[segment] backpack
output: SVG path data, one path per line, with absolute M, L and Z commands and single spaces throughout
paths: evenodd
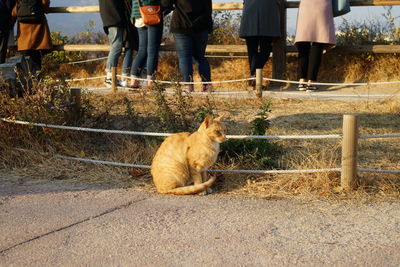
M 25 23 L 29 23 L 33 24 L 40 23 L 44 20 L 45 16 L 44 15 L 44 11 L 43 6 L 41 0 L 19 0 L 17 3 L 17 18 L 19 22 Z

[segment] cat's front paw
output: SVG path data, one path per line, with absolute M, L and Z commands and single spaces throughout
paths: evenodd
M 207 195 L 207 191 L 206 190 L 199 193 L 197 194 L 200 196 L 202 196 Z
M 207 189 L 197 194 L 202 196 L 213 193 L 213 190 L 211 188 L 207 188 Z

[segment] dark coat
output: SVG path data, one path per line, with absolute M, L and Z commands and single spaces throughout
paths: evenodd
M 100 15 L 103 23 L 103 28 L 106 34 L 108 34 L 108 27 L 125 27 L 126 25 L 126 20 L 124 15 L 125 9 L 124 1 L 120 0 L 99 0 Z
M 139 41 L 137 28 L 134 26 L 131 20 L 132 1 L 130 0 L 124 0 L 125 7 L 124 10 L 124 14 L 126 22 L 126 26 L 124 32 L 123 40 L 124 48 L 129 48 L 138 51 L 138 45 Z
M 211 33 L 213 27 L 212 14 L 212 0 L 161 0 L 162 6 L 166 9 L 174 9 L 172 16 L 171 22 L 171 26 L 170 30 L 174 33 L 182 33 L 189 34 L 206 30 Z
M 48 50 L 52 49 L 52 43 L 51 36 L 48 24 L 45 18 L 41 23 L 31 24 L 18 22 L 17 33 L 17 46 L 19 51 L 26 50 Z M 44 12 L 47 13 L 50 5 L 50 0 L 41 0 L 42 4 L 44 8 Z M 16 19 L 17 15 L 17 6 L 15 6 L 12 12 L 13 19 Z
M 239 35 L 242 38 L 259 36 L 276 37 L 281 37 L 280 26 L 280 0 L 244 0 L 244 4 L 242 17 L 240 26 Z
M 12 19 L 11 14 L 14 7 L 16 3 L 16 0 L 0 0 L 0 28 L 2 28 L 2 26 L 6 26 L 8 29 L 12 24 Z

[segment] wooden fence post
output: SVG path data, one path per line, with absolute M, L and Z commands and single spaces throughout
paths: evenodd
M 287 19 L 286 0 L 280 0 L 280 24 L 281 38 L 277 39 L 273 43 L 272 69 L 272 78 L 277 79 L 284 79 L 286 71 L 286 53 L 285 48 L 286 50 L 287 25 L 286 21 Z M 274 82 L 270 84 L 273 85 L 280 86 L 283 84 Z
M 256 69 L 256 96 L 259 98 L 263 97 L 262 96 L 262 91 L 263 77 L 262 73 L 263 69 Z
M 112 89 L 113 93 L 116 93 L 117 89 L 117 69 L 116 67 L 112 67 L 111 69 L 112 75 Z
M 342 152 L 342 161 L 341 184 L 342 188 L 346 190 L 350 190 L 355 189 L 356 183 L 355 183 L 357 176 L 357 160 L 358 138 L 358 123 L 357 116 L 353 115 L 343 115 L 343 129 Z
M 79 88 L 71 88 L 70 91 L 70 101 L 72 104 L 70 107 L 71 120 L 76 121 L 80 119 L 81 101 L 81 89 Z

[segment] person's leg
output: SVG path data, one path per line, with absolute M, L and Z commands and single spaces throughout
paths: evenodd
M 179 33 L 175 33 L 173 34 L 174 38 L 176 47 L 176 51 L 178 56 L 179 65 L 179 69 L 184 82 L 192 82 L 193 80 L 193 63 L 192 59 L 193 53 L 193 43 L 192 36 L 188 34 Z
M 25 57 L 29 57 L 32 63 L 31 69 L 29 69 L 30 74 L 34 74 L 41 69 L 41 52 L 38 50 L 23 50 L 19 52 Z
M 146 63 L 147 59 L 148 34 L 148 27 L 142 27 L 138 29 L 139 43 L 138 52 L 133 61 L 131 71 L 131 77 L 134 78 L 139 78 L 141 75 L 142 70 Z M 138 87 L 140 83 L 139 80 L 131 79 L 131 86 L 134 87 Z
M 204 31 L 193 34 L 193 57 L 197 66 L 199 74 L 202 80 L 203 81 L 208 82 L 206 81 L 211 81 L 211 73 L 210 66 L 208 61 L 205 57 L 205 53 L 208 40 L 208 31 Z
M 305 79 L 307 78 L 307 74 L 309 61 L 310 43 L 308 42 L 299 42 L 297 43 L 298 55 L 298 68 L 297 66 L 298 79 Z
M 258 50 L 259 45 L 258 38 L 254 37 L 247 37 L 245 40 L 246 42 L 248 57 L 249 64 L 250 76 L 255 76 L 256 70 L 256 61 Z
M 110 46 L 110 50 L 109 52 L 105 70 L 107 75 L 106 79 L 111 79 L 111 68 L 113 67 L 117 67 L 118 63 L 118 60 L 121 53 L 122 47 L 122 39 L 123 29 L 118 27 L 109 27 L 108 30 L 108 37 Z
M 124 55 L 122 67 L 122 75 L 127 76 L 130 74 L 133 60 L 133 50 L 129 48 L 126 48 L 124 52 Z
M 308 42 L 299 42 L 295 45 L 297 46 L 298 54 L 298 62 L 297 71 L 299 82 L 306 82 L 308 68 L 309 60 L 310 43 Z M 298 86 L 298 90 L 303 91 L 305 91 L 307 86 L 305 85 L 307 84 L 299 84 Z
M 10 27 L 9 25 L 0 25 L 0 64 L 5 63 L 6 59 L 7 50 L 8 46 L 8 41 L 9 37 Z
M 203 82 L 208 82 L 211 81 L 211 73 L 210 66 L 208 61 L 205 57 L 205 53 L 208 40 L 208 31 L 203 31 L 194 34 L 193 47 L 193 57 L 197 66 L 200 77 Z M 204 83 L 202 86 L 201 91 L 204 92 L 209 91 L 213 91 L 213 87 L 209 84 L 208 83 Z
M 272 38 L 270 37 L 259 37 L 259 47 L 260 49 L 258 53 L 257 54 L 255 66 L 256 69 L 263 69 L 264 66 L 269 59 L 271 51 L 272 51 Z
M 307 77 L 308 81 L 316 81 L 321 63 L 324 44 L 318 43 L 312 43 L 310 50 L 309 58 L 309 62 L 307 72 Z
M 153 77 L 157 69 L 158 64 L 159 52 L 162 36 L 163 29 L 163 25 L 161 22 L 160 24 L 152 26 L 148 26 L 148 34 L 147 55 L 147 65 L 146 63 L 147 71 L 147 79 L 152 79 L 155 77 Z
M 42 52 L 39 50 L 32 50 L 32 55 L 31 53 L 34 63 L 35 63 L 37 67 L 37 71 L 40 71 L 42 66 Z
M 128 48 L 125 48 L 122 66 L 122 76 L 123 76 L 120 83 L 121 86 L 126 87 L 128 84 L 128 76 L 130 75 L 133 58 L 133 53 L 132 49 Z

